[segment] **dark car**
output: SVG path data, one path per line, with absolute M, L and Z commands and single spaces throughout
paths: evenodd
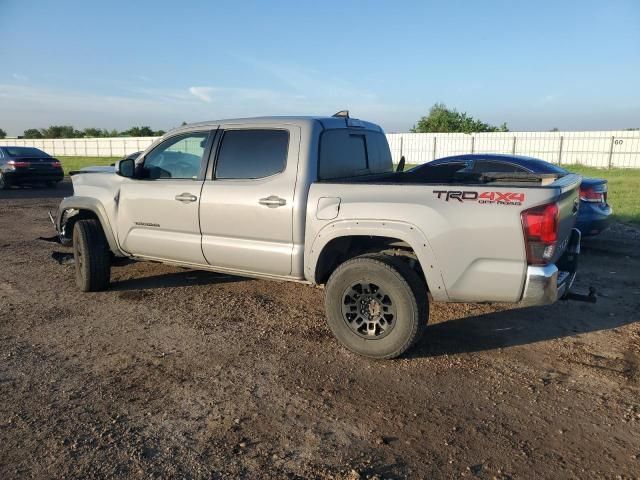
M 36 148 L 19 146 L 0 146 L 0 189 L 5 189 L 13 185 L 43 183 L 51 187 L 63 180 L 64 174 L 61 164 L 57 159 L 52 157 L 48 154 Z
M 468 172 L 479 173 L 529 173 L 565 175 L 570 172 L 558 166 L 537 158 L 516 155 L 494 154 L 466 154 L 441 158 L 415 168 L 411 170 L 416 172 L 422 169 L 454 171 L 464 170 Z M 584 236 L 598 234 L 608 227 L 612 210 L 607 201 L 607 193 L 608 187 L 606 179 L 584 177 L 581 184 L 580 191 L 580 204 L 576 226 Z

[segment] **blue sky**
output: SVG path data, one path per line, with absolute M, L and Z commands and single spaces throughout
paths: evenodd
M 188 1 L 48 1 L 0 0 L 0 127 L 15 136 L 26 128 L 62 124 L 123 129 L 135 124 L 166 129 L 187 122 L 219 118 L 276 114 L 330 114 L 347 107 L 354 116 L 378 122 L 389 132 L 408 130 L 435 102 L 442 102 L 491 123 L 507 122 L 511 130 L 586 129 L 616 129 L 640 126 L 640 1 L 403 1 Z

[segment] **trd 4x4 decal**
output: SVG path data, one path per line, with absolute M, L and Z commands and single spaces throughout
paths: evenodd
M 437 190 L 432 192 L 436 194 L 438 199 L 442 199 L 446 201 L 455 200 L 461 202 L 470 201 L 482 204 L 513 205 L 521 205 L 525 200 L 525 193 L 511 192 L 487 191 L 483 192 L 469 191 L 453 191 Z

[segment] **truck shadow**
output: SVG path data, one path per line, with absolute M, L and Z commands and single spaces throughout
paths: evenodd
M 245 281 L 251 281 L 251 279 L 211 272 L 196 270 L 188 270 L 186 271 L 172 272 L 143 277 L 127 279 L 118 281 L 112 281 L 109 289 L 115 291 L 149 290 L 154 289 L 198 286 L 231 283 Z
M 574 336 L 579 334 L 615 328 L 640 321 L 640 315 L 631 314 L 611 316 L 603 312 L 587 311 L 590 307 L 581 307 L 584 311 L 565 312 L 542 307 L 519 308 L 446 321 L 428 326 L 422 340 L 412 351 L 407 354 L 407 358 L 430 357 L 444 355 L 476 352 L 534 343 L 542 341 Z

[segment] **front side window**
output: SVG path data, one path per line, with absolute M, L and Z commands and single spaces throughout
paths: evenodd
M 199 132 L 177 137 L 168 140 L 157 147 L 148 154 L 144 160 L 142 168 L 142 178 L 151 179 L 197 179 L 200 171 L 202 159 L 206 145 L 208 136 L 208 132 Z
M 289 138 L 289 133 L 285 130 L 248 129 L 244 130 L 227 130 L 222 139 L 217 161 L 215 175 L 215 179 L 254 179 L 267 177 L 282 172 L 286 166 Z

